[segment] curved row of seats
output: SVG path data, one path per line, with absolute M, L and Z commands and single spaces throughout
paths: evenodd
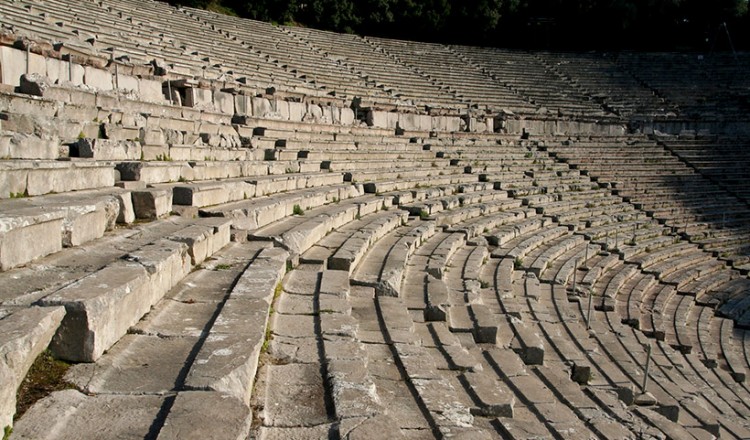
M 739 262 L 743 252 L 741 233 L 717 240 L 733 252 L 728 259 L 699 240 L 725 214 L 727 229 L 747 221 L 742 206 L 729 209 L 733 194 L 708 182 L 667 152 L 668 145 L 633 137 L 564 142 L 511 134 L 375 128 L 340 116 L 352 99 L 365 97 L 384 109 L 414 112 L 417 105 L 484 104 L 528 112 L 559 105 L 560 117 L 597 115 L 608 106 L 539 56 L 520 63 L 570 93 L 570 101 L 507 75 L 505 85 L 490 82 L 515 70 L 500 68 L 518 54 L 354 37 L 334 51 L 330 34 L 273 26 L 137 0 L 70 5 L 62 0 L 39 4 L 22 0 L 0 5 L 14 31 L 64 45 L 18 40 L 29 65 L 15 84 L 1 89 L 0 241 L 0 425 L 13 427 L 12 438 L 125 437 L 174 438 L 186 437 L 277 438 L 608 437 L 745 438 L 750 436 L 747 373 L 750 366 L 748 281 Z M 73 364 L 64 378 L 73 388 L 54 392 L 17 413 L 16 394 L 37 356 L 44 351 Z M 276 111 L 242 114 L 238 89 L 259 99 L 258 105 L 330 103 L 330 117 L 282 118 Z M 152 100 L 128 91 L 117 72 L 129 64 L 131 78 L 157 87 Z M 49 76 L 57 62 L 85 75 L 80 85 Z M 117 58 L 107 91 L 94 86 L 108 58 Z M 42 58 L 48 78 L 25 72 Z M 651 367 L 644 385 L 648 349 L 651 345 Z M 202 104 L 195 105 L 204 92 L 213 97 Z M 634 152 L 645 157 L 629 165 Z
M 654 118 L 664 121 L 703 118 L 731 122 L 741 118 L 747 96 L 742 68 L 749 62 L 743 53 L 730 58 L 718 53 L 705 58 L 673 53 L 597 55 L 574 53 L 534 53 L 484 49 L 337 35 L 319 31 L 280 27 L 189 8 L 175 8 L 163 3 L 138 0 L 84 4 L 61 0 L 42 3 L 24 1 L 3 4 L 4 26 L 16 35 L 43 39 L 72 57 L 87 56 L 101 66 L 114 59 L 124 68 L 148 75 L 169 75 L 173 79 L 210 81 L 227 90 L 245 90 L 249 95 L 272 93 L 298 100 L 307 99 L 349 105 L 355 100 L 363 108 L 387 110 L 465 113 L 468 105 L 521 114 L 595 119 Z M 171 95 L 169 99 L 190 100 L 187 96 Z

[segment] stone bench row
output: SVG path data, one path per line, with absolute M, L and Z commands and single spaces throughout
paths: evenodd
M 156 217 L 155 213 L 159 208 L 150 192 L 132 192 L 124 190 L 101 190 L 7 200 L 1 201 L 2 211 L 0 217 L 3 226 L 0 232 L 0 269 L 6 270 L 25 264 L 36 259 L 59 251 L 64 247 L 74 247 L 103 236 L 105 232 L 114 228 L 116 223 L 130 224 L 137 218 L 146 219 Z
M 256 240 L 272 241 L 289 252 L 292 259 L 296 259 L 333 231 L 357 219 L 380 210 L 384 207 L 392 204 L 391 198 L 386 196 L 364 196 L 341 201 L 297 213 L 293 217 L 287 218 L 283 221 L 260 228 L 250 233 L 249 238 Z M 399 219 L 398 212 L 394 212 L 393 220 Z
M 206 219 L 189 222 L 156 222 L 136 232 L 120 231 L 80 248 L 67 249 L 44 260 L 45 274 L 34 267 L 10 271 L 3 274 L 3 290 L 0 323 L 6 330 L 0 347 L 8 352 L 0 366 L 5 372 L 1 389 L 10 393 L 2 406 L 2 421 L 7 426 L 15 410 L 15 392 L 35 358 L 48 347 L 55 357 L 74 361 L 93 362 L 123 336 L 172 287 L 194 267 L 199 265 L 229 242 L 229 221 Z
M 342 184 L 342 175 L 335 173 L 293 173 L 282 175 L 240 179 L 226 179 L 197 182 L 190 184 L 169 184 L 155 185 L 156 188 L 163 188 L 170 189 L 173 193 L 173 205 L 201 208 L 243 200 L 258 198 L 291 191 L 328 187 Z
M 153 306 L 160 298 L 190 271 L 191 267 L 200 263 L 229 242 L 231 222 L 221 219 L 205 219 L 170 236 L 130 253 L 119 261 L 113 262 L 81 279 L 43 298 L 39 303 L 44 306 L 65 306 L 67 314 L 50 346 L 55 355 L 67 360 L 90 362 L 95 361 Z

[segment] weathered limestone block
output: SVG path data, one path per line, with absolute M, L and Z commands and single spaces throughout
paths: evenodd
M 115 74 L 115 85 L 119 91 L 134 95 L 138 93 L 139 89 L 139 82 L 138 78 L 120 73 Z
M 117 164 L 115 168 L 120 174 L 121 181 L 139 181 L 148 184 L 180 181 L 180 178 L 189 180 L 193 179 L 192 171 L 189 165 L 184 162 L 169 162 L 157 163 L 135 162 L 122 162 Z
M 306 104 L 306 109 L 305 114 L 303 117 L 303 121 L 314 122 L 320 121 L 323 116 L 323 112 L 320 106 L 316 104 Z
M 86 138 L 77 140 L 76 147 L 78 151 L 78 156 L 84 158 L 93 158 L 99 160 L 138 160 L 141 158 L 142 150 L 140 142 L 125 140 L 95 139 Z
M 15 132 L 8 135 L 4 135 L 0 137 L 0 157 L 16 159 L 57 159 L 60 155 L 60 141 L 57 137 L 47 138 L 42 138 L 29 134 Z
M 221 437 L 230 440 L 240 440 L 248 438 L 252 423 L 252 412 L 249 407 L 235 397 L 220 393 L 208 391 L 185 391 L 178 394 L 158 435 L 159 440 L 207 439 L 216 437 L 217 433 L 221 433 Z
M 9 214 L 0 213 L 0 270 L 4 271 L 58 251 L 62 250 L 62 229 L 65 213 L 59 210 L 48 210 L 36 207 L 27 209 L 21 215 L 17 213 Z
M 290 112 L 289 103 L 286 101 L 280 100 L 276 100 L 272 102 L 275 109 L 276 114 L 280 119 L 285 121 L 289 120 L 290 116 Z
M 119 210 L 117 218 L 117 223 L 124 224 L 132 224 L 135 220 L 135 214 L 133 206 L 132 197 L 131 192 L 123 192 L 117 195 L 117 199 L 119 204 Z
M 426 321 L 447 321 L 447 312 L 449 305 L 448 288 L 444 281 L 436 278 L 431 275 L 428 275 L 427 280 L 427 293 L 428 301 L 424 311 L 424 317 Z
M 40 195 L 54 192 L 61 193 L 86 189 L 105 188 L 113 186 L 115 181 L 115 173 L 111 166 L 102 163 L 96 164 L 75 164 L 60 162 L 46 168 L 40 164 L 40 169 L 30 172 L 28 177 L 26 191 L 31 196 Z
M 62 230 L 63 232 L 62 236 L 63 246 L 68 247 L 76 246 L 97 238 L 103 236 L 108 224 L 108 217 L 118 218 L 120 204 L 115 196 L 108 199 L 103 199 L 90 204 L 75 205 L 68 208 L 64 208 L 66 215 Z
M 340 270 L 324 270 L 321 274 L 319 291 L 321 295 L 331 295 L 340 298 L 348 298 L 350 289 L 348 272 Z
M 173 188 L 173 204 L 200 207 L 210 206 L 225 203 L 229 200 L 227 191 L 222 183 L 216 182 L 217 183 L 194 185 L 181 185 Z
M 229 243 L 230 239 L 230 232 L 231 220 L 217 218 L 215 219 L 206 219 L 198 224 L 189 226 L 167 237 L 170 240 L 185 243 L 188 247 L 188 251 L 193 265 L 199 264 Z
M 304 103 L 296 102 L 289 102 L 289 120 L 295 122 L 301 122 L 305 115 L 306 111 L 306 107 Z
M 398 115 L 398 127 L 404 130 L 420 130 L 420 119 L 419 115 L 403 113 Z
M 252 116 L 259 118 L 264 118 L 269 116 L 273 113 L 273 109 L 269 100 L 264 98 L 254 97 L 252 100 Z
M 279 248 L 265 248 L 243 273 L 231 293 L 209 334 L 186 378 L 186 387 L 190 389 L 211 390 L 228 394 L 241 400 L 245 405 L 249 404 L 260 353 L 264 341 L 270 305 L 276 288 L 286 270 L 286 263 L 289 253 Z
M 16 392 L 32 364 L 39 354 L 46 349 L 65 315 L 64 307 L 33 307 L 17 310 L 0 319 L 0 427 L 13 426 L 13 416 L 16 410 Z
M 382 128 L 395 129 L 398 122 L 399 114 L 390 112 L 378 111 L 370 110 L 367 115 L 366 120 L 367 125 L 373 127 Z
M 86 436 L 103 439 L 126 438 L 144 438 L 150 435 L 149 430 L 164 404 L 165 397 L 153 395 L 124 395 L 104 394 L 89 396 L 75 390 L 70 389 L 53 393 L 33 406 L 14 427 L 13 438 L 23 440 L 61 438 L 71 439 Z
M 152 103 L 162 103 L 166 100 L 162 91 L 162 83 L 159 81 L 140 78 L 138 81 L 138 95 L 141 101 Z
M 42 299 L 40 303 L 45 306 L 65 306 L 66 316 L 52 341 L 50 347 L 57 357 L 73 361 L 94 362 L 116 342 L 172 287 L 187 274 L 190 268 L 187 245 L 167 240 L 161 240 L 130 254 L 126 259 L 114 262 L 84 278 Z
M 0 77 L 4 83 L 15 87 L 20 85 L 21 76 L 27 73 L 26 70 L 26 52 L 7 46 L 0 46 L 0 67 L 1 71 Z
M 45 92 L 50 88 L 53 87 L 52 84 L 46 76 L 34 73 L 27 73 L 20 76 L 20 91 L 23 93 L 36 96 L 45 96 Z
M 485 374 L 469 372 L 463 374 L 464 379 L 470 384 L 472 389 L 476 393 L 479 406 L 471 410 L 472 414 L 488 417 L 513 417 L 513 410 L 515 402 L 515 396 L 511 393 L 506 392 L 503 388 L 499 386 L 496 380 Z
M 512 318 L 513 326 L 516 332 L 517 338 L 514 340 L 511 348 L 518 353 L 526 365 L 543 365 L 545 347 L 542 339 L 539 334 L 519 320 Z
M 219 112 L 223 114 L 234 115 L 234 98 L 232 94 L 224 92 L 218 91 L 213 92 L 214 108 Z
M 252 116 L 253 107 L 252 106 L 252 97 L 245 95 L 234 95 L 234 113 L 239 116 Z
M 166 216 L 171 212 L 172 204 L 172 191 L 163 189 L 146 189 L 132 192 L 133 205 L 136 218 L 143 219 L 154 219 Z
M 85 85 L 101 91 L 113 90 L 114 86 L 113 81 L 113 75 L 108 71 L 95 68 L 87 65 L 85 68 L 84 81 Z
M 200 109 L 212 109 L 213 103 L 212 91 L 207 89 L 193 88 L 187 88 L 186 91 L 185 106 Z

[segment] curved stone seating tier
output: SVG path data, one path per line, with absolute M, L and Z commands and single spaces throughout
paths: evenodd
M 149 218 L 157 207 L 152 201 L 144 200 L 146 193 L 135 191 L 108 189 L 48 195 L 36 197 L 7 199 L 0 201 L 0 223 L 2 227 L 0 233 L 0 269 L 7 270 L 27 263 L 35 259 L 60 251 L 64 247 L 74 247 L 103 236 L 105 232 L 115 228 L 116 223 L 129 224 L 137 218 Z
M 533 103 L 547 110 L 565 116 L 575 115 L 594 116 L 606 116 L 607 112 L 584 91 L 579 89 L 575 84 L 557 73 L 549 67 L 541 57 L 528 57 L 518 53 L 495 49 L 458 46 L 452 48 L 467 60 L 479 67 L 493 78 L 521 95 L 525 96 Z
M 324 90 L 328 90 L 350 101 L 355 97 L 361 97 L 364 101 L 381 102 L 395 105 L 397 101 L 386 93 L 370 84 L 353 70 L 341 65 L 310 47 L 302 40 L 298 40 L 292 35 L 266 23 L 243 20 L 189 8 L 188 14 L 210 24 L 212 28 L 225 31 L 229 34 L 236 36 L 243 45 L 264 55 L 279 68 L 293 74 L 297 78 Z M 341 78 L 348 79 L 342 82 Z
M 717 137 L 700 138 L 696 139 L 664 137 L 659 140 L 666 148 L 699 173 L 721 186 L 724 190 L 741 198 L 747 203 L 749 199 L 747 190 L 742 184 L 743 170 L 749 159 L 745 150 L 748 140 L 744 137 L 731 138 Z
M 680 115 L 691 117 L 699 117 L 705 115 L 715 115 L 715 108 L 722 108 L 729 114 L 740 112 L 742 98 L 727 91 L 726 85 L 716 81 L 706 73 L 712 69 L 696 56 L 674 53 L 647 54 L 623 53 L 617 59 L 617 64 L 660 95 L 677 108 Z M 738 69 L 742 66 L 731 66 L 730 69 Z M 652 62 L 658 58 L 660 62 Z M 701 90 L 695 94 L 694 90 Z
M 747 263 L 744 251 L 748 210 L 746 205 L 710 180 L 695 172 L 677 157 L 664 155 L 668 152 L 662 145 L 645 145 L 636 139 L 643 155 L 623 156 L 615 162 L 596 159 L 600 153 L 597 149 L 602 147 L 607 151 L 627 152 L 632 145 L 606 142 L 600 144 L 584 142 L 581 146 L 574 143 L 558 146 L 547 145 L 553 156 L 577 167 L 587 169 L 591 176 L 602 182 L 615 182 L 616 193 L 676 231 L 682 232 L 693 241 L 700 244 L 714 233 L 718 235 L 706 249 L 721 249 L 721 257 L 738 269 L 744 270 Z M 670 169 L 678 174 L 672 175 Z
M 199 265 L 229 242 L 229 222 L 218 219 L 191 220 L 172 218 L 129 229 L 120 229 L 109 233 L 102 238 L 57 252 L 29 265 L 0 273 L 3 287 L 0 308 L 4 311 L 2 322 L 10 328 L 3 343 L 5 347 L 28 347 L 15 353 L 16 358 L 2 369 L 10 366 L 14 374 L 7 377 L 11 380 L 22 378 L 36 356 L 49 345 L 55 356 L 73 360 L 96 360 L 125 334 L 129 327 L 140 319 L 173 286 L 195 265 Z M 3 418 L 12 417 L 15 407 L 3 408 Z M 13 385 L 3 382 L 3 389 L 16 389 L 20 382 Z M 43 307 L 29 307 L 36 304 Z
M 397 41 L 278 26 L 144 0 L 83 2 L 19 0 L 0 4 L 4 32 L 0 58 L 0 425 L 14 427 L 10 438 L 224 438 L 749 438 L 750 281 L 742 270 L 749 261 L 743 137 L 716 137 L 687 131 L 678 137 L 637 134 L 700 126 L 742 127 L 746 54 L 732 61 L 717 54 L 710 64 L 679 54 L 535 53 Z M 73 362 L 65 378 L 75 388 L 49 394 L 14 421 L 16 392 L 36 357 L 44 351 Z M 588 131 L 619 133 L 592 137 Z
M 453 107 L 458 104 L 455 95 L 422 76 L 413 70 L 399 63 L 391 57 L 367 44 L 365 40 L 357 37 L 343 38 L 338 34 L 302 28 L 284 28 L 290 34 L 298 36 L 329 57 L 338 60 L 365 77 L 370 82 L 388 91 L 398 98 L 416 105 L 425 103 L 431 107 Z
M 425 75 L 440 85 L 455 93 L 460 102 L 473 103 L 499 107 L 509 107 L 513 112 L 528 113 L 534 113 L 537 107 L 517 95 L 507 86 L 493 83 L 493 79 L 478 68 L 473 66 L 467 71 L 466 64 L 455 53 L 452 49 L 437 45 L 424 43 L 418 44 L 409 42 L 376 38 L 366 38 L 366 40 L 386 53 L 396 58 L 399 62 L 408 66 Z M 443 60 L 441 67 L 436 66 L 434 62 L 436 58 Z
M 674 109 L 661 96 L 639 82 L 636 78 L 617 66 L 616 61 L 608 54 L 574 53 L 559 52 L 559 53 L 546 52 L 536 56 L 550 69 L 557 74 L 576 79 L 576 85 L 586 93 L 596 102 L 602 104 L 605 109 L 620 115 L 644 115 L 665 117 L 669 111 Z
M 608 403 L 600 391 L 587 391 L 554 366 L 581 372 L 594 362 L 550 320 L 539 321 L 540 313 L 551 313 L 554 302 L 544 307 L 536 304 L 551 288 L 530 273 L 524 278 L 514 274 L 513 259 L 487 259 L 489 252 L 481 236 L 497 236 L 491 230 L 542 218 L 535 227 L 554 232 L 525 253 L 531 264 L 546 257 L 555 265 L 560 255 L 581 254 L 583 237 L 555 224 L 503 193 L 474 182 L 459 192 L 416 188 L 408 200 L 445 202 L 459 212 L 494 203 L 505 208 L 478 216 L 444 217 L 443 226 L 454 232 L 440 232 L 433 221 L 407 220 L 406 210 L 383 209 L 401 201 L 385 194 L 365 196 L 355 185 L 343 185 L 354 198 L 322 198 L 302 208 L 305 215 L 292 215 L 293 208 L 269 219 L 266 227 L 246 227 L 256 246 L 273 242 L 299 256 L 300 265 L 291 271 L 270 324 L 272 338 L 266 353 L 287 362 L 262 366 L 254 389 L 267 390 L 250 396 L 262 343 L 237 345 L 234 329 L 246 322 L 248 335 L 264 333 L 269 302 L 236 297 L 236 303 L 259 304 L 257 321 L 230 317 L 235 285 L 190 369 L 178 377 L 175 405 L 166 415 L 162 433 L 180 420 L 180 405 L 190 405 L 190 400 L 231 396 L 237 403 L 224 417 L 236 417 L 238 433 L 245 431 L 243 403 L 253 399 L 260 405 L 261 433 L 312 436 L 300 423 L 325 429 L 342 428 L 350 417 L 364 417 L 374 423 L 387 419 L 389 429 L 421 430 L 425 433 L 466 433 L 472 437 L 488 433 L 527 432 L 628 432 L 637 418 L 668 432 L 681 429 L 671 420 L 681 401 L 670 388 L 649 390 L 659 399 L 659 406 L 642 419 L 639 414 Z M 320 390 L 308 395 L 307 411 L 289 420 L 286 411 L 295 400 L 294 394 L 272 393 L 282 382 L 296 390 Z M 589 252 L 587 281 L 595 285 L 603 277 L 590 274 L 607 271 L 615 257 L 596 253 L 593 247 Z M 111 361 L 102 360 L 102 371 L 88 386 L 106 396 L 122 387 L 105 378 L 106 365 L 118 356 L 132 356 L 113 348 Z M 679 422 L 684 426 L 711 426 L 706 415 L 692 408 Z M 331 193 L 331 185 L 276 194 L 301 202 L 303 193 Z M 148 341 L 132 341 L 150 333 L 145 321 L 140 330 L 117 344 L 135 347 Z M 264 197 L 216 206 L 217 212 L 236 212 L 235 204 L 260 205 Z M 243 353 L 230 370 L 216 363 L 224 352 Z M 586 407 L 618 416 L 591 420 L 576 402 L 588 402 Z M 57 394 L 45 401 L 50 405 L 69 405 L 68 396 Z M 605 367 L 611 384 L 627 380 L 612 367 Z M 393 359 L 387 381 L 377 359 Z M 486 286 L 505 285 L 502 301 Z M 521 236 L 505 245 L 520 250 L 525 239 Z M 34 418 L 33 411 L 19 428 L 25 433 Z M 406 411 L 397 414 L 386 409 L 391 401 Z M 287 256 L 272 259 L 278 267 L 285 267 Z M 509 361 L 519 364 L 521 373 L 511 373 Z M 562 419 L 554 425 L 543 422 L 554 416 Z M 186 352 L 173 341 L 171 352 Z M 401 389 L 400 399 L 386 390 Z M 81 404 L 82 415 L 92 410 Z M 334 405 L 326 410 L 328 397 Z M 499 320 L 498 313 L 511 313 Z M 515 334 L 515 343 L 505 338 Z

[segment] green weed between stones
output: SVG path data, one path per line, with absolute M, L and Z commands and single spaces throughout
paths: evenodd
M 16 413 L 13 419 L 17 420 L 37 401 L 56 391 L 75 388 L 72 384 L 64 380 L 64 376 L 70 367 L 70 364 L 53 358 L 52 354 L 48 351 L 44 351 L 37 357 L 20 386 L 17 393 L 17 400 Z M 11 428 L 6 426 L 5 431 L 6 438 L 10 434 Z
M 269 310 L 269 316 L 268 323 L 266 327 L 264 340 L 261 349 L 261 354 L 266 354 L 270 346 L 270 342 L 272 341 L 273 337 L 271 329 L 272 318 L 275 313 L 275 305 L 277 301 L 283 290 L 283 287 L 281 283 L 278 283 L 274 290 L 273 298 Z

